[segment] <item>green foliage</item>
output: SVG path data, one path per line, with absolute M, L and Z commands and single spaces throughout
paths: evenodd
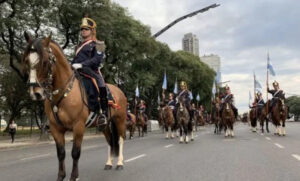
M 101 70 L 107 83 L 119 84 L 119 85 L 130 101 L 134 100 L 134 91 L 137 85 L 139 85 L 140 91 L 140 97 L 146 101 L 149 113 L 154 114 L 157 107 L 157 98 L 162 92 L 163 75 L 166 70 L 168 84 L 166 92 L 173 92 L 176 77 L 178 81 L 184 80 L 188 83 L 188 87 L 192 92 L 195 98 L 199 92 L 201 99 L 200 104 L 203 104 L 210 111 L 210 106 L 212 83 L 214 79 L 215 72 L 206 65 L 200 61 L 199 57 L 183 51 L 173 52 L 167 45 L 157 41 L 151 36 L 150 28 L 136 20 L 122 7 L 107 0 L 55 0 L 42 3 L 38 0 L 29 1 L 23 0 L 18 1 L 12 0 L 7 0 L 7 2 L 1 4 L 1 10 L 0 23 L 0 33 L 4 35 L 0 40 L 0 51 L 2 50 L 11 57 L 20 59 L 25 43 L 23 36 L 23 30 L 31 31 L 37 37 L 46 36 L 51 30 L 53 33 L 53 37 L 65 51 L 66 55 L 72 60 L 75 45 L 80 41 L 79 35 L 81 19 L 86 13 L 97 22 L 97 39 L 105 41 L 107 48 L 106 53 L 106 57 L 103 63 L 104 67 Z M 12 40 L 13 46 L 9 45 L 9 40 Z M 26 90 L 24 87 L 19 90 Z
M 290 113 L 294 115 L 296 120 L 298 120 L 300 115 L 300 97 L 296 96 L 290 96 L 292 97 L 288 97 L 286 100 L 286 104 L 290 107 L 289 108 Z

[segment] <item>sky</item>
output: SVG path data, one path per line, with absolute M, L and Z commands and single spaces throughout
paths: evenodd
M 199 40 L 199 48 L 200 56 L 212 54 L 218 54 L 221 58 L 221 63 L 222 81 L 230 81 L 229 85 L 235 97 L 235 103 L 240 113 L 248 111 L 249 91 L 253 94 L 253 72 L 255 72 L 257 79 L 263 87 L 262 91 L 265 99 L 266 97 L 266 74 L 267 54 L 269 53 L 272 64 L 276 73 L 276 77 L 270 76 L 270 87 L 272 87 L 271 83 L 276 79 L 279 83 L 281 88 L 286 92 L 286 96 L 293 94 L 300 95 L 300 23 L 299 19 L 300 15 L 300 1 L 296 0 L 187 0 L 112 0 L 126 8 L 131 16 L 150 27 L 153 34 L 157 32 L 177 18 L 194 11 L 215 3 L 220 4 L 220 6 L 203 13 L 187 19 L 177 24 L 157 38 L 157 40 L 168 44 L 171 49 L 175 51 L 182 49 L 181 41 L 184 35 L 191 32 L 197 36 Z

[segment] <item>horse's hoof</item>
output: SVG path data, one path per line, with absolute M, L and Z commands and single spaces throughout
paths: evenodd
M 117 165 L 116 168 L 116 170 L 123 170 L 124 169 L 123 165 Z
M 112 169 L 112 165 L 105 165 L 104 170 L 111 170 Z
M 194 139 L 191 139 L 191 141 L 194 141 Z

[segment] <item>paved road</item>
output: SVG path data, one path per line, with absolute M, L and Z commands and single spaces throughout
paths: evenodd
M 103 138 L 89 139 L 84 142 L 82 155 L 79 163 L 80 169 L 80 180 L 87 181 L 96 181 L 100 180 L 109 181 L 132 181 L 136 180 L 145 181 L 180 181 L 184 180 L 193 181 L 214 181 L 218 180 L 223 181 L 270 181 L 300 181 L 300 123 L 287 123 L 287 137 L 278 137 L 271 134 L 252 133 L 247 125 L 239 124 L 235 125 L 235 131 L 236 137 L 232 139 L 225 139 L 223 135 L 213 135 L 213 127 L 206 127 L 197 132 L 195 141 L 188 144 L 179 144 L 177 140 L 165 140 L 163 134 L 159 133 L 151 133 L 143 138 L 137 138 L 125 142 L 125 168 L 121 171 L 112 170 L 108 171 L 103 170 L 107 154 L 107 147 Z M 0 151 L 0 181 L 51 181 L 56 180 L 57 170 L 58 163 L 57 163 L 55 145 L 40 145 L 38 146 Z M 67 172 L 67 178 L 69 178 L 72 165 L 70 152 L 72 144 L 68 143 L 66 164 Z M 274 131 L 273 126 L 270 126 L 272 131 Z

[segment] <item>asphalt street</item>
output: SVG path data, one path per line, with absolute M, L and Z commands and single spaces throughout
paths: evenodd
M 179 144 L 178 138 L 166 140 L 161 132 L 153 132 L 142 138 L 138 138 L 136 134 L 133 140 L 129 140 L 125 141 L 124 150 L 124 170 L 119 171 L 113 170 L 107 171 L 103 170 L 107 157 L 107 145 L 103 137 L 90 139 L 84 141 L 81 157 L 79 164 L 80 180 L 85 181 L 133 181 L 137 180 L 142 181 L 180 181 L 184 180 L 191 181 L 270 181 L 300 181 L 300 123 L 287 123 L 287 135 L 283 137 L 273 135 L 274 131 L 274 127 L 270 124 L 270 131 L 273 133 L 252 133 L 249 126 L 238 122 L 235 126 L 235 138 L 224 138 L 224 134 L 220 135 L 213 135 L 213 126 L 207 126 L 200 128 L 196 134 L 195 141 L 185 144 Z M 52 181 L 56 180 L 58 166 L 58 162 L 56 156 L 56 147 L 52 144 L 47 144 L 28 147 L 24 147 L 11 149 L 5 149 L 0 151 L 0 181 Z M 66 147 L 67 153 L 66 157 L 67 181 L 70 176 L 72 161 L 70 152 L 72 143 L 67 143 Z

